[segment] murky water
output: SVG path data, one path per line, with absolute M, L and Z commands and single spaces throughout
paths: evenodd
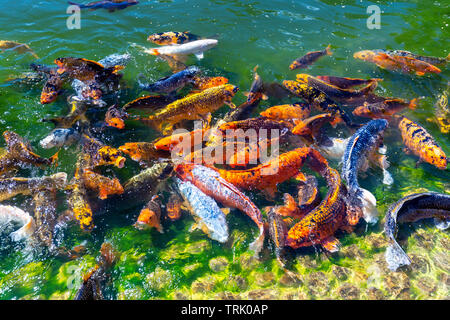
M 169 31 L 190 31 L 195 34 L 219 39 L 219 46 L 205 53 L 205 58 L 198 62 L 192 55 L 186 64 L 199 66 L 210 75 L 224 76 L 245 92 L 252 82 L 252 69 L 259 64 L 258 72 L 265 81 L 278 81 L 295 78 L 296 72 L 288 69 L 289 63 L 306 52 L 332 45 L 333 55 L 319 60 L 306 72 L 316 75 L 383 78 L 376 92 L 382 95 L 409 99 L 421 97 L 416 111 L 407 110 L 403 113 L 423 125 L 433 136 L 446 153 L 450 154 L 450 136 L 441 133 L 435 124 L 427 121 L 433 114 L 437 96 L 448 87 L 450 72 L 448 68 L 438 75 L 418 77 L 385 71 L 371 64 L 353 59 L 353 53 L 358 50 L 379 48 L 408 50 L 419 54 L 446 57 L 449 43 L 449 1 L 406 1 L 402 2 L 334 1 L 145 1 L 121 11 L 111 13 L 105 10 L 81 11 L 81 29 L 67 30 L 65 1 L 39 1 L 19 0 L 20 4 L 11 1 L 3 3 L 0 13 L 1 40 L 14 40 L 29 44 L 41 59 L 37 62 L 50 65 L 57 57 L 76 56 L 97 60 L 113 53 L 130 53 L 133 59 L 123 72 L 128 87 L 120 95 L 121 105 L 143 94 L 137 89 L 136 78 L 140 73 L 152 81 L 171 74 L 166 62 L 144 53 L 133 44 L 152 46 L 145 40 L 150 33 Z M 36 298 L 49 299 L 73 299 L 82 274 L 94 265 L 102 241 L 111 241 L 121 253 L 121 258 L 112 271 L 105 297 L 117 299 L 237 298 L 308 299 L 341 298 L 432 299 L 449 297 L 449 237 L 447 232 L 438 231 L 427 221 L 402 226 L 399 235 L 402 244 L 414 262 L 410 268 L 394 273 L 388 271 L 384 262 L 386 240 L 381 232 L 384 220 L 371 228 L 361 223 L 352 234 L 338 234 L 343 246 L 340 253 L 328 257 L 312 248 L 297 251 L 292 268 L 299 273 L 298 279 L 290 278 L 279 268 L 269 245 L 259 262 L 245 251 L 258 232 L 249 218 L 234 210 L 227 218 L 232 235 L 229 243 L 222 245 L 210 240 L 201 232 L 188 232 L 193 220 L 188 214 L 175 223 L 163 222 L 165 233 L 136 230 L 133 226 L 140 207 L 133 210 L 112 212 L 95 218 L 96 229 L 90 234 L 82 234 L 75 225 L 59 233 L 57 241 L 67 246 L 86 245 L 89 254 L 69 262 L 54 258 L 45 253 L 29 256 L 22 243 L 12 243 L 4 229 L 0 237 L 0 299 Z M 68 111 L 66 99 L 71 90 L 47 106 L 39 104 L 40 86 L 19 86 L 2 82 L 8 77 L 28 70 L 28 65 L 34 60 L 31 55 L 8 51 L 0 54 L 0 131 L 13 130 L 28 139 L 40 155 L 49 156 L 56 151 L 40 149 L 39 142 L 54 126 L 40 119 L 65 115 Z M 393 127 L 384 136 L 395 184 L 390 187 L 383 185 L 380 170 L 372 170 L 360 178 L 361 186 L 375 193 L 382 216 L 389 205 L 408 193 L 418 191 L 450 192 L 450 170 L 441 171 L 425 163 L 415 168 L 416 157 L 404 154 L 399 132 Z M 130 121 L 126 130 L 106 130 L 100 138 L 106 143 L 116 147 L 130 141 L 151 141 L 157 133 L 144 126 Z M 20 176 L 38 176 L 64 170 L 72 177 L 78 148 L 73 146 L 60 152 L 60 164 L 57 168 L 22 170 Z M 366 8 L 375 3 L 381 8 L 381 29 L 368 30 Z M 122 182 L 140 171 L 137 164 L 127 158 L 125 169 L 109 168 Z M 31 198 L 17 197 L 8 202 L 32 213 Z M 277 203 L 281 202 L 281 192 L 295 191 L 295 181 L 281 184 Z M 256 193 L 253 197 L 260 208 L 271 204 Z M 271 99 L 260 104 L 259 111 L 280 101 Z M 237 105 L 246 98 L 239 92 L 233 100 Z M 331 161 L 331 165 L 339 169 L 339 163 Z M 221 108 L 216 117 L 227 110 Z M 61 211 L 67 207 L 62 200 Z M 349 132 L 340 130 L 344 136 Z

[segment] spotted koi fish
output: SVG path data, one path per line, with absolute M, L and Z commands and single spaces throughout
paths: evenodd
M 126 120 L 129 116 L 129 114 L 125 111 L 122 109 L 118 109 L 117 105 L 113 105 L 108 108 L 108 109 L 105 115 L 105 122 L 107 126 L 114 127 L 118 129 L 122 129 L 126 126 L 124 120 Z
M 445 153 L 439 146 L 431 135 L 421 126 L 415 122 L 403 116 L 401 116 L 398 124 L 402 137 L 404 143 L 408 151 L 410 151 L 419 157 L 420 161 L 424 161 L 429 163 L 442 170 L 445 170 L 447 166 L 447 158 Z
M 382 68 L 394 71 L 398 71 L 407 73 L 411 72 L 415 72 L 416 75 L 421 76 L 425 75 L 427 73 L 439 73 L 442 71 L 435 66 L 429 63 L 410 56 L 406 56 L 401 54 L 396 54 L 395 51 L 384 50 L 378 49 L 380 50 L 366 50 L 357 52 L 354 54 L 354 58 L 373 63 Z
M 154 143 L 144 142 L 130 142 L 123 145 L 119 147 L 120 151 L 128 155 L 131 159 L 140 163 L 141 164 L 145 164 L 160 158 L 169 158 L 171 154 L 161 149 L 156 149 Z
M 156 33 L 148 36 L 147 40 L 159 45 L 163 45 L 180 44 L 186 43 L 190 41 L 197 40 L 199 37 L 195 35 L 188 32 L 174 32 L 170 31 L 172 32 Z
M 224 77 L 204 77 L 194 76 L 192 80 L 194 87 L 199 90 L 203 90 L 218 86 L 227 84 L 228 83 L 228 79 Z
M 89 159 L 89 165 L 85 166 L 91 168 L 104 165 L 113 165 L 119 168 L 123 167 L 126 159 L 121 155 L 121 151 L 115 148 L 105 145 L 98 140 L 83 133 L 81 141 L 83 146 L 83 152 Z
M 295 249 L 301 247 L 316 245 L 320 245 L 329 252 L 334 252 L 338 251 L 340 247 L 340 243 L 338 239 L 334 237 L 336 231 L 346 225 L 347 221 L 346 208 L 346 204 L 344 198 L 344 192 L 345 188 L 342 184 L 339 174 L 334 168 L 328 168 L 326 176 L 329 190 L 324 200 L 313 210 L 309 213 L 289 230 L 286 237 L 286 245 Z M 353 220 L 351 224 L 355 224 Z
M 295 81 L 285 80 L 283 82 L 283 86 L 295 95 L 303 99 L 308 103 L 314 106 L 319 110 L 324 112 L 339 113 L 343 121 L 350 127 L 355 127 L 348 115 L 332 100 L 328 98 L 326 94 L 316 88 L 312 87 L 305 83 L 300 83 Z
M 43 104 L 47 104 L 51 103 L 55 101 L 61 90 L 63 85 L 63 81 L 61 77 L 58 73 L 54 72 L 52 72 L 48 77 L 48 78 L 42 90 L 40 98 L 40 103 Z
M 330 45 L 329 45 L 322 51 L 317 51 L 309 52 L 305 55 L 295 60 L 290 64 L 289 68 L 290 70 L 294 70 L 300 68 L 306 68 L 311 65 L 322 56 L 331 55 L 332 55 L 332 53 L 330 49 Z
M 194 228 L 198 227 L 212 239 L 222 243 L 227 242 L 229 234 L 225 214 L 220 209 L 214 199 L 204 193 L 189 181 L 183 181 L 176 177 L 174 178 L 177 187 L 185 201 L 189 209 L 197 223 Z
M 168 105 L 168 106 L 152 115 L 147 118 L 141 118 L 139 119 L 145 122 L 149 122 L 157 127 L 161 132 L 163 129 L 163 125 L 168 124 L 164 128 L 164 132 L 171 131 L 174 124 L 178 123 L 183 120 L 195 120 L 205 116 L 210 113 L 220 108 L 224 104 L 228 104 L 233 108 L 235 107 L 231 100 L 239 88 L 233 85 L 228 84 L 207 89 L 197 94 L 194 94 L 178 100 Z
M 258 253 L 261 251 L 264 240 L 264 226 L 261 213 L 254 203 L 244 194 L 233 185 L 222 178 L 218 172 L 210 168 L 204 166 L 193 164 L 180 164 L 173 169 L 181 179 L 190 182 L 198 188 L 204 193 L 227 207 L 237 208 L 248 215 L 256 224 L 258 227 L 260 232 L 258 238 L 250 245 L 250 249 Z
M 6 152 L 0 156 L 0 174 L 6 173 L 16 169 L 26 164 L 30 164 L 40 166 L 57 165 L 58 156 L 58 152 L 49 158 L 44 158 L 36 154 L 29 143 L 26 141 L 16 133 L 12 131 L 5 131 L 3 134 L 6 144 Z
M 385 233 L 389 240 L 390 244 L 385 253 L 386 261 L 390 270 L 395 271 L 401 266 L 411 264 L 411 260 L 397 242 L 395 238 L 397 233 L 397 223 L 402 222 L 413 222 L 427 218 L 434 218 L 436 225 L 439 229 L 447 229 L 450 225 L 450 195 L 446 194 L 441 194 L 433 192 L 427 192 L 412 194 L 402 198 L 388 208 L 386 215 L 386 219 L 384 227 Z
M 250 169 L 244 170 L 231 170 L 217 169 L 221 176 L 223 178 L 240 189 L 251 190 L 262 190 L 268 195 L 273 198 L 277 190 L 277 184 L 285 181 L 293 177 L 301 181 L 305 180 L 303 173 L 299 172 L 306 160 L 310 160 L 309 164 L 314 171 L 323 172 L 328 165 L 327 160 L 317 151 L 313 149 L 304 147 L 296 149 L 282 154 L 278 157 L 267 162 Z
M 384 119 L 372 120 L 364 126 L 359 129 L 352 135 L 347 144 L 342 160 L 342 176 L 347 185 L 350 199 L 353 206 L 361 208 L 363 212 L 365 221 L 369 223 L 375 223 L 377 219 L 376 199 L 373 194 L 369 191 L 360 187 L 358 181 L 358 172 L 367 160 L 367 155 L 377 150 L 381 143 L 384 131 L 388 126 L 388 122 Z
M 417 105 L 417 99 L 413 99 L 408 102 L 401 99 L 395 98 L 393 99 L 387 99 L 382 102 L 372 104 L 364 103 L 364 105 L 356 108 L 353 110 L 353 114 L 357 116 L 370 118 L 375 119 L 380 118 L 389 119 L 396 113 L 402 110 L 407 107 L 411 109 L 411 110 L 415 110 Z

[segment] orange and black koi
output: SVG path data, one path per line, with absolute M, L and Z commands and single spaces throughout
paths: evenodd
M 204 90 L 210 88 L 215 87 L 226 84 L 228 83 L 228 79 L 224 77 L 204 77 L 194 76 L 192 80 L 194 87 L 195 88 L 199 90 Z
M 316 76 L 316 78 L 320 80 L 340 88 L 343 89 L 349 89 L 356 86 L 365 85 L 369 85 L 373 82 L 376 82 L 383 81 L 383 79 L 374 78 L 370 79 L 349 78 L 345 77 L 327 76 Z
M 56 100 L 57 97 L 61 91 L 63 83 L 63 81 L 61 77 L 58 73 L 54 72 L 51 72 L 43 88 L 41 93 L 40 100 L 41 104 L 48 104 Z
M 445 170 L 447 166 L 447 158 L 445 153 L 430 134 L 421 126 L 415 122 L 403 116 L 402 115 L 399 119 L 398 127 L 401 133 L 403 141 L 408 150 L 411 151 L 421 159 L 418 161 L 424 161 L 429 163 L 442 170 Z
M 83 152 L 88 159 L 89 164 L 83 167 L 93 168 L 98 166 L 107 165 L 114 165 L 119 168 L 123 167 L 126 159 L 121 155 L 121 151 L 117 149 L 110 146 L 105 145 L 98 140 L 83 133 L 81 140 L 83 147 Z
M 113 106 L 109 107 L 105 115 L 105 121 L 106 125 L 120 129 L 123 129 L 125 126 L 124 120 L 126 120 L 129 116 L 129 114 L 125 111 L 123 109 L 119 109 L 116 105 L 111 105 Z
M 145 206 L 140 212 L 139 216 L 134 226 L 139 229 L 151 228 L 153 227 L 157 229 L 160 233 L 164 233 L 163 232 L 162 226 L 160 221 L 161 217 L 161 204 L 159 200 L 156 194 Z
M 295 60 L 290 64 L 289 68 L 290 70 L 294 70 L 300 68 L 306 68 L 312 64 L 321 57 L 327 55 L 332 55 L 332 53 L 330 49 L 330 45 L 329 45 L 322 51 L 317 51 L 309 52 L 305 55 Z
M 186 31 L 187 32 L 175 32 L 169 31 L 171 32 L 157 33 L 148 36 L 147 40 L 159 45 L 182 44 L 191 41 L 200 39 L 199 38 L 199 37 Z
M 293 103 L 295 104 L 279 105 L 271 107 L 260 113 L 260 115 L 269 119 L 276 120 L 293 120 L 296 124 L 299 120 L 307 118 L 310 114 L 311 110 L 311 105 L 304 103 Z

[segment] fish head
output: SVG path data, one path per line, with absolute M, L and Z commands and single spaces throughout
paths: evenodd
M 58 92 L 54 90 L 50 90 L 50 91 L 43 90 L 41 93 L 40 99 L 40 103 L 43 104 L 47 104 L 52 102 L 55 101 L 58 95 Z
M 67 58 L 58 58 L 54 60 L 54 63 L 58 66 L 57 73 L 60 74 L 64 73 L 66 70 Z
M 230 84 L 226 84 L 225 86 L 224 84 L 224 90 L 226 94 L 227 97 L 231 98 L 239 91 L 239 87 Z
M 108 126 L 114 127 L 119 129 L 123 129 L 125 127 L 125 123 L 123 119 L 116 117 L 112 117 L 114 118 L 107 119 L 106 122 Z
M 371 61 L 375 58 L 376 54 L 374 51 L 370 50 L 362 50 L 364 51 L 359 51 L 355 53 L 354 53 L 353 57 L 356 59 L 359 59 L 365 61 Z
M 436 148 L 435 146 L 425 147 L 425 160 L 430 163 L 434 165 L 438 168 L 444 171 L 447 167 L 447 158 L 445 152 L 440 148 Z
M 159 222 L 158 216 L 156 212 L 146 207 L 146 208 L 142 209 L 135 225 L 136 228 L 141 229 L 151 228 L 152 227 L 159 228 L 160 223 Z

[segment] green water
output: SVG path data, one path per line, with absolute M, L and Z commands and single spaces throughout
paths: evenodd
M 291 61 L 309 51 L 322 49 L 331 43 L 333 55 L 319 60 L 307 72 L 314 75 L 384 78 L 376 91 L 381 95 L 408 99 L 422 97 L 416 111 L 407 110 L 403 113 L 422 124 L 435 138 L 446 153 L 450 154 L 450 137 L 441 133 L 436 125 L 425 120 L 433 115 L 433 106 L 439 94 L 447 88 L 450 77 L 448 68 L 438 75 L 418 77 L 385 71 L 371 64 L 353 59 L 354 51 L 379 48 L 408 50 L 420 54 L 444 57 L 449 53 L 449 1 L 368 2 L 360 1 L 145 1 L 121 11 L 110 13 L 105 10 L 81 11 L 81 30 L 67 30 L 66 25 L 66 5 L 64 1 L 38 1 L 3 2 L 0 14 L 1 40 L 15 40 L 29 45 L 40 57 L 39 63 L 50 64 L 58 57 L 76 56 L 97 60 L 114 53 L 131 53 L 132 60 L 123 72 L 127 87 L 119 95 L 122 104 L 144 94 L 137 89 L 135 78 L 141 73 L 153 81 L 171 73 L 167 63 L 141 52 L 133 44 L 151 46 L 145 39 L 153 32 L 188 30 L 201 36 L 219 38 L 219 46 L 205 53 L 205 58 L 198 62 L 192 55 L 187 64 L 200 66 L 209 75 L 224 76 L 245 91 L 251 86 L 253 66 L 259 65 L 258 72 L 265 81 L 278 81 L 295 78 L 296 72 L 287 69 Z M 69 227 L 57 238 L 66 246 L 85 244 L 89 251 L 84 257 L 69 262 L 53 258 L 45 253 L 28 257 L 22 243 L 12 243 L 4 231 L 0 239 L 0 299 L 69 299 L 74 297 L 81 274 L 93 267 L 102 241 L 110 241 L 122 254 L 112 273 L 104 293 L 108 299 L 219 299 L 242 298 L 303 299 L 350 298 L 373 299 L 426 299 L 449 298 L 449 237 L 447 232 L 438 231 L 427 221 L 401 227 L 399 237 L 414 263 L 410 268 L 394 273 L 388 271 L 384 262 L 386 240 L 381 232 L 384 219 L 371 228 L 361 223 L 353 234 L 338 233 L 343 246 L 341 252 L 328 257 L 312 248 L 299 250 L 293 258 L 292 270 L 297 271 L 298 279 L 289 279 L 279 267 L 268 243 L 259 261 L 246 250 L 258 232 L 249 218 L 234 210 L 227 218 L 231 234 L 229 243 L 221 246 L 201 233 L 188 231 L 194 220 L 186 214 L 175 223 L 163 222 L 165 233 L 137 230 L 132 226 L 139 212 L 137 208 L 126 212 L 110 212 L 95 219 L 96 229 L 90 234 L 82 234 L 76 226 Z M 403 154 L 400 133 L 392 127 L 384 136 L 395 184 L 389 187 L 382 184 L 380 170 L 371 170 L 366 177 L 360 177 L 361 186 L 373 192 L 377 198 L 382 218 L 387 206 L 409 192 L 427 190 L 450 193 L 450 173 L 423 163 L 415 168 L 416 157 Z M 13 130 L 28 139 L 39 155 L 50 156 L 56 151 L 41 149 L 38 142 L 54 128 L 40 119 L 64 115 L 68 110 L 64 95 L 50 105 L 40 105 L 39 98 L 42 85 L 18 86 L 1 82 L 0 87 L 0 131 Z M 153 140 L 157 133 L 139 124 L 128 121 L 126 130 L 107 129 L 99 138 L 116 148 L 125 142 Z M 0 54 L 0 80 L 27 70 L 33 57 L 9 51 Z M 60 165 L 56 168 L 23 170 L 20 176 L 38 176 L 62 170 L 72 176 L 78 147 L 73 146 L 60 152 Z M 378 4 L 382 10 L 380 30 L 368 30 L 366 7 L 372 4 Z M 138 165 L 128 158 L 124 169 L 106 169 L 124 181 L 140 171 Z M 17 197 L 8 202 L 32 213 L 31 198 Z M 281 201 L 282 192 L 295 190 L 295 183 L 286 182 L 280 186 L 277 202 Z M 255 202 L 261 207 L 272 204 L 254 193 Z M 259 110 L 281 102 L 272 99 L 261 103 Z M 238 104 L 246 98 L 239 92 L 232 101 Z M 349 134 L 339 126 L 339 132 L 329 131 L 330 135 Z M 101 120 L 102 113 L 89 115 Z M 331 165 L 338 169 L 338 163 L 332 161 Z

